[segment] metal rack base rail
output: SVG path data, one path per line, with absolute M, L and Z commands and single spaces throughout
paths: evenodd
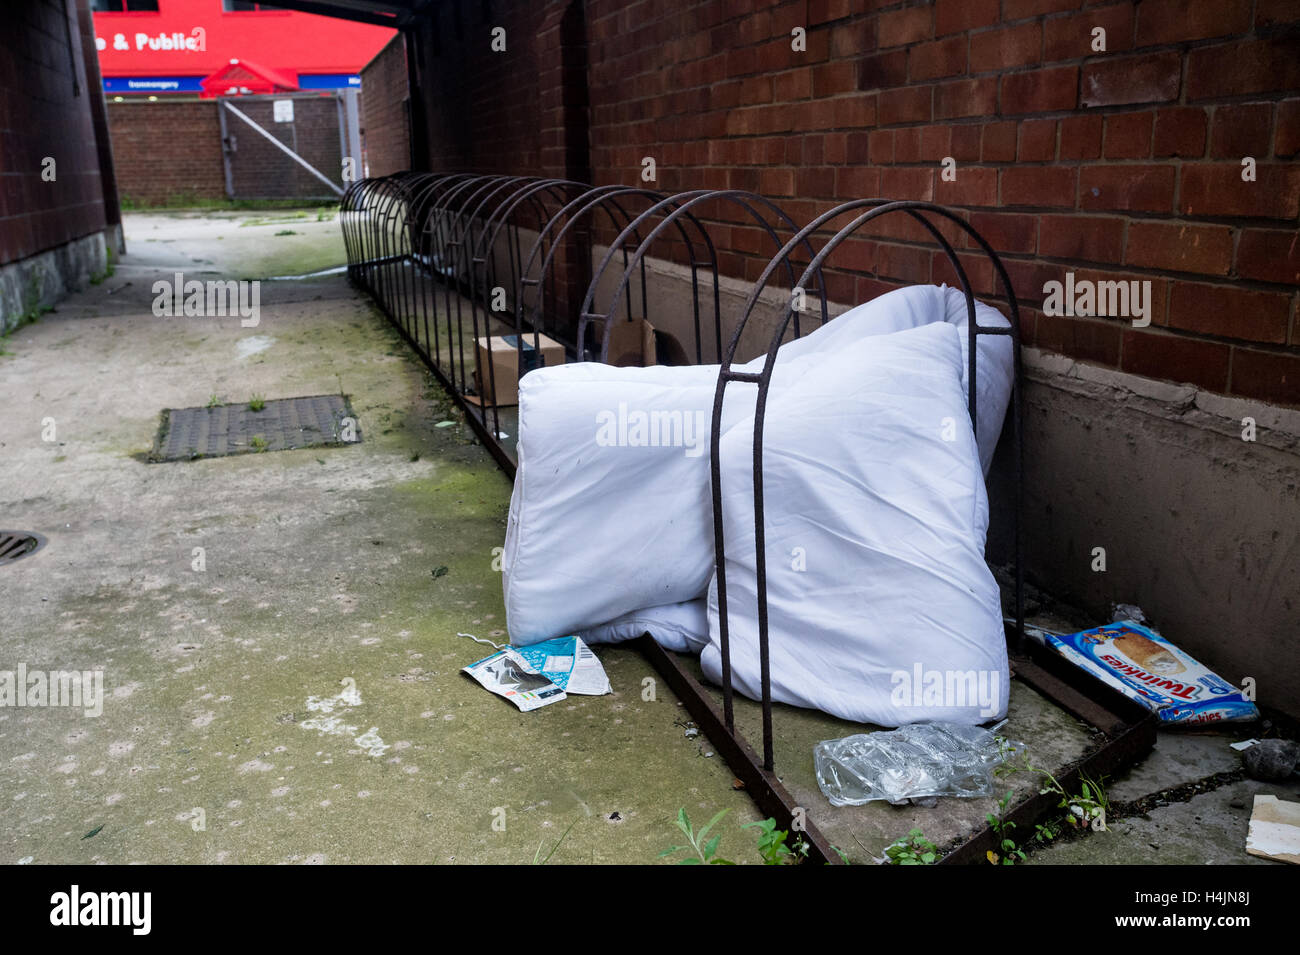
M 730 369 L 739 343 L 761 293 L 778 268 L 791 286 L 817 298 L 819 325 L 829 320 L 822 265 L 837 246 L 869 221 L 895 211 L 910 215 L 941 246 L 962 287 L 967 303 L 969 413 L 976 428 L 976 336 L 983 334 L 1010 335 L 1014 352 L 1013 402 L 1015 561 L 1015 627 L 1007 630 L 1015 676 L 1103 733 L 1107 741 L 1080 764 L 1057 774 L 1067 784 L 1083 773 L 1096 777 L 1129 764 L 1154 744 L 1156 719 L 1118 694 L 1101 691 L 1083 675 L 1025 643 L 1023 636 L 1023 571 L 1020 532 L 1023 474 L 1018 306 L 1003 264 L 987 241 L 957 214 L 931 203 L 860 200 L 835 207 L 801 230 L 774 204 L 760 196 L 736 190 L 705 190 L 668 196 L 646 190 L 521 177 L 407 174 L 356 183 L 344 198 L 342 219 L 351 280 L 367 291 L 464 410 L 472 426 L 507 474 L 513 476 L 514 460 L 501 442 L 497 408 L 468 402 L 462 320 L 468 307 L 474 343 L 489 324 L 491 287 L 512 289 L 518 373 L 524 373 L 525 335 L 553 334 L 572 356 L 590 357 L 586 336 L 593 322 L 602 328 L 599 360 L 607 360 L 612 321 L 647 316 L 645 258 L 661 235 L 675 235 L 686 250 L 694 296 L 694 356 L 700 363 L 706 338 L 723 360 L 715 400 L 711 460 L 723 665 L 722 709 L 679 662 L 646 635 L 638 646 L 682 700 L 759 807 L 783 828 L 800 827 L 812 860 L 836 865 L 844 861 L 778 779 L 773 762 L 772 705 L 768 667 L 762 495 L 762 419 L 775 353 L 788 331 L 797 337 L 811 329 L 790 306 L 769 342 L 764 372 L 750 376 Z M 739 380 L 757 384 L 754 468 L 764 754 L 761 760 L 735 728 L 727 624 L 717 424 L 727 386 Z M 734 206 L 768 235 L 776 249 L 724 344 L 716 247 L 696 209 Z M 967 235 L 991 261 L 1009 300 L 1011 327 L 983 327 L 976 324 L 973 291 L 956 251 L 927 215 L 936 215 Z M 616 235 L 593 274 L 576 317 L 576 336 L 556 313 L 556 265 L 562 256 L 591 258 L 587 229 L 599 212 Z M 980 861 L 996 835 L 986 828 L 945 856 L 944 863 Z M 1023 826 L 1054 808 L 1044 796 L 1035 796 L 1015 808 L 1010 817 Z M 603 312 L 595 307 L 602 278 L 617 258 L 624 271 Z M 863 210 L 815 251 L 810 239 L 836 218 Z M 520 228 L 537 230 L 526 257 L 521 254 Z M 443 320 L 449 321 L 446 359 L 438 332 Z M 701 276 L 713 282 L 702 290 L 713 308 L 700 308 Z M 806 264 L 797 280 L 792 255 L 798 251 Z M 634 217 L 626 209 L 631 202 L 649 205 Z M 490 365 L 487 394 L 496 394 Z M 509 287 L 502 281 L 502 245 Z

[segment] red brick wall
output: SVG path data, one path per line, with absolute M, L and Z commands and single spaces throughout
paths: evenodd
M 109 102 L 108 113 L 119 192 L 123 202 L 146 206 L 180 202 L 190 199 L 223 199 L 226 193 L 220 146 L 220 133 L 216 100 L 162 101 L 154 102 L 130 100 L 121 103 Z
M 430 168 L 441 171 L 470 170 L 501 173 L 536 174 L 541 162 L 539 126 L 541 105 L 537 78 L 539 67 L 535 45 L 547 8 L 554 5 L 525 0 L 507 2 L 434 4 L 430 9 L 431 19 L 420 34 L 424 55 L 419 65 L 424 82 Z M 506 52 L 493 52 L 491 30 L 499 26 L 506 29 Z
M 12 262 L 104 229 L 106 221 L 97 144 L 91 111 L 91 97 L 99 95 L 88 83 L 74 0 L 34 0 L 5 8 L 5 26 L 0 32 L 0 264 Z M 55 181 L 41 179 L 45 156 L 55 159 Z
M 1081 0 L 935 0 L 931 2 L 812 0 L 771 5 L 751 0 L 686 3 L 585 0 L 592 177 L 596 183 L 639 183 L 643 156 L 656 159 L 659 189 L 741 188 L 772 196 L 801 224 L 841 200 L 876 196 L 929 199 L 956 207 L 1001 251 L 1022 304 L 1025 342 L 1101 365 L 1257 399 L 1300 405 L 1300 240 L 1300 6 L 1286 0 L 1154 0 L 1086 3 Z M 439 14 L 443 49 L 427 78 L 432 168 L 540 174 L 537 104 L 563 92 L 538 88 L 536 49 L 516 41 L 559 4 L 493 3 L 485 21 L 480 4 L 456 4 L 464 20 L 452 39 L 449 8 Z M 832 298 L 851 303 L 904 283 L 952 280 L 947 262 L 915 226 L 887 218 L 831 260 L 844 268 L 828 277 Z M 1043 285 L 1069 272 L 1081 280 L 1151 280 L 1154 304 L 1150 328 L 1134 328 L 1127 319 L 1053 316 L 1042 313 Z M 766 262 L 768 239 L 736 218 L 717 233 L 727 273 L 753 278 Z M 992 294 L 992 269 L 974 255 L 964 261 L 978 292 Z M 499 23 L 513 42 L 505 55 L 489 52 L 487 31 Z M 1091 50 L 1093 27 L 1106 30 L 1106 53 Z M 1243 183 L 1241 161 L 1255 158 L 1257 181 Z M 792 50 L 791 30 L 807 30 L 807 50 Z M 944 156 L 956 160 L 955 182 L 939 176 Z
M 407 169 L 410 165 L 408 82 L 405 37 L 399 32 L 362 70 L 362 119 L 363 147 L 369 175 L 380 176 Z

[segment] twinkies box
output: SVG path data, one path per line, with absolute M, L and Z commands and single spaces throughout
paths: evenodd
M 1238 688 L 1231 685 L 1155 632 L 1133 621 L 1123 621 L 1073 634 L 1059 635 L 1027 630 L 1031 637 L 1056 651 L 1079 667 L 1158 714 L 1163 723 L 1180 725 L 1256 720 L 1259 716 L 1258 708 Z

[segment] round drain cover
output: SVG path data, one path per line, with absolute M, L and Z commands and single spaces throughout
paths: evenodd
M 46 543 L 46 539 L 41 535 L 32 532 L 0 530 L 0 565 L 12 563 L 32 554 L 42 548 Z

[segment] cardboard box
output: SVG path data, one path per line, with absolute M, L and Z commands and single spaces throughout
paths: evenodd
M 564 345 L 540 333 L 537 337 L 538 348 L 534 348 L 533 333 L 524 333 L 520 336 L 512 335 L 481 337 L 477 340 L 476 367 L 474 377 L 476 395 L 465 395 L 466 401 L 481 406 L 510 406 L 518 404 L 518 381 L 520 370 L 520 350 L 519 339 L 522 339 L 522 373 L 541 367 L 565 364 Z M 492 369 L 491 376 L 486 372 L 490 363 Z M 494 386 L 494 394 L 488 393 Z
M 624 367 L 632 366 L 647 367 L 657 364 L 655 333 L 653 326 L 643 318 L 630 321 L 618 320 L 611 322 L 609 329 L 610 338 L 608 360 L 609 365 Z

